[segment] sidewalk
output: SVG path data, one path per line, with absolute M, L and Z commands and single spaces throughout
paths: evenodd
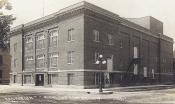
M 0 93 L 12 92 L 16 92 L 20 91 L 18 92 L 27 91 L 54 91 L 52 92 L 59 91 L 63 91 L 78 92 L 97 92 L 99 91 L 98 87 L 97 89 L 84 89 L 70 88 L 66 88 L 60 87 L 62 88 L 57 87 L 53 87 L 52 89 L 52 87 L 34 86 L 27 86 L 11 85 L 0 85 Z M 142 91 L 143 90 L 144 92 L 145 88 L 147 90 L 155 90 L 153 89 L 157 90 L 160 89 L 175 88 L 175 85 L 146 85 L 142 86 L 135 86 L 119 87 L 105 88 L 102 90 L 107 91 L 113 91 L 114 93 L 117 92 L 132 90 L 138 90 Z

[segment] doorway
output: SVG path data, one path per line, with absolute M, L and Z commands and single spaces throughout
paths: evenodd
M 44 86 L 44 74 L 36 74 L 36 86 Z

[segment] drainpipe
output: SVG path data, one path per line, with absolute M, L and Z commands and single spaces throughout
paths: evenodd
M 158 57 L 159 61 L 159 66 L 158 69 L 159 67 L 158 73 L 159 71 L 158 78 L 158 82 L 161 83 L 161 56 L 162 58 L 161 53 L 161 34 L 159 34 L 159 59 Z
M 22 24 L 21 32 L 22 34 L 22 75 L 21 73 L 22 77 L 21 75 L 22 79 L 22 85 L 23 87 L 24 75 L 23 77 L 24 65 L 24 38 L 25 40 L 24 33 L 24 24 Z

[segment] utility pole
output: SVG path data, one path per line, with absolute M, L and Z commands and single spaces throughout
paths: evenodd
M 45 14 L 45 0 L 42 0 L 43 7 L 42 10 L 43 11 L 42 15 L 44 18 Z

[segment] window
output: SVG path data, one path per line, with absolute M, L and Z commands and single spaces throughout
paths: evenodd
M 0 56 L 0 65 L 4 64 L 3 63 L 3 58 L 1 54 Z
M 108 43 L 109 45 L 113 45 L 113 36 L 110 34 L 108 34 Z
M 24 75 L 24 84 L 31 84 L 31 75 Z
M 73 62 L 73 54 L 74 52 L 73 51 L 69 51 L 68 54 L 68 64 L 72 64 Z
M 3 75 L 3 71 L 1 70 L 0 70 L 0 77 L 1 79 Z
M 28 61 L 29 61 L 33 60 L 33 56 L 30 56 L 25 59 Z
M 33 40 L 32 37 L 27 37 L 26 39 L 26 43 L 30 43 L 34 41 Z
M 134 53 L 133 58 L 138 58 L 138 48 L 136 47 L 134 47 Z
M 96 72 L 94 73 L 95 77 L 95 83 L 93 84 L 98 85 L 99 85 L 100 79 L 100 73 Z
M 119 40 L 119 47 L 122 48 L 123 48 L 123 41 L 121 40 Z
M 58 38 L 58 31 L 56 30 L 51 30 L 49 33 L 49 47 L 56 47 L 57 46 Z
M 58 74 L 49 74 L 48 77 L 48 84 L 58 84 Z
M 133 71 L 134 75 L 138 75 L 138 64 L 134 64 L 134 73 Z
M 26 56 L 25 63 L 25 67 L 30 67 L 34 64 L 33 61 L 33 56 L 28 56 L 27 58 Z
M 147 78 L 147 67 L 144 67 L 143 70 L 144 74 L 143 72 L 145 78 L 146 76 Z
M 72 28 L 73 29 L 69 29 L 68 32 L 68 41 L 73 41 L 73 37 L 74 29 Z
M 75 85 L 73 84 L 74 78 L 74 74 L 72 73 L 68 73 L 67 78 L 68 78 L 67 81 L 67 85 Z
M 36 39 L 36 49 L 40 49 L 45 48 L 45 35 L 42 33 L 38 33 Z
M 14 52 L 16 52 L 17 48 L 17 43 L 15 43 L 14 46 Z
M 98 53 L 100 52 L 95 52 L 94 59 L 95 63 L 97 61 L 100 54 Z
M 25 49 L 28 50 L 32 50 L 33 48 L 33 41 L 32 37 L 28 37 L 26 38 Z
M 151 74 L 152 72 L 152 79 L 156 78 L 155 77 L 155 72 L 153 68 Z
M 50 53 L 49 56 L 49 67 L 57 67 L 58 55 L 58 53 L 56 52 L 54 53 Z
M 14 59 L 14 67 L 17 67 L 17 59 Z
M 36 67 L 39 68 L 43 68 L 45 65 L 44 61 L 45 63 L 44 58 L 45 60 L 45 55 L 41 54 L 42 55 L 37 55 L 36 60 Z
M 17 81 L 16 76 L 17 75 L 14 75 L 14 79 L 13 82 L 16 83 L 16 79 Z
M 94 40 L 95 42 L 99 42 L 100 41 L 99 36 L 99 31 L 95 30 L 93 30 Z

